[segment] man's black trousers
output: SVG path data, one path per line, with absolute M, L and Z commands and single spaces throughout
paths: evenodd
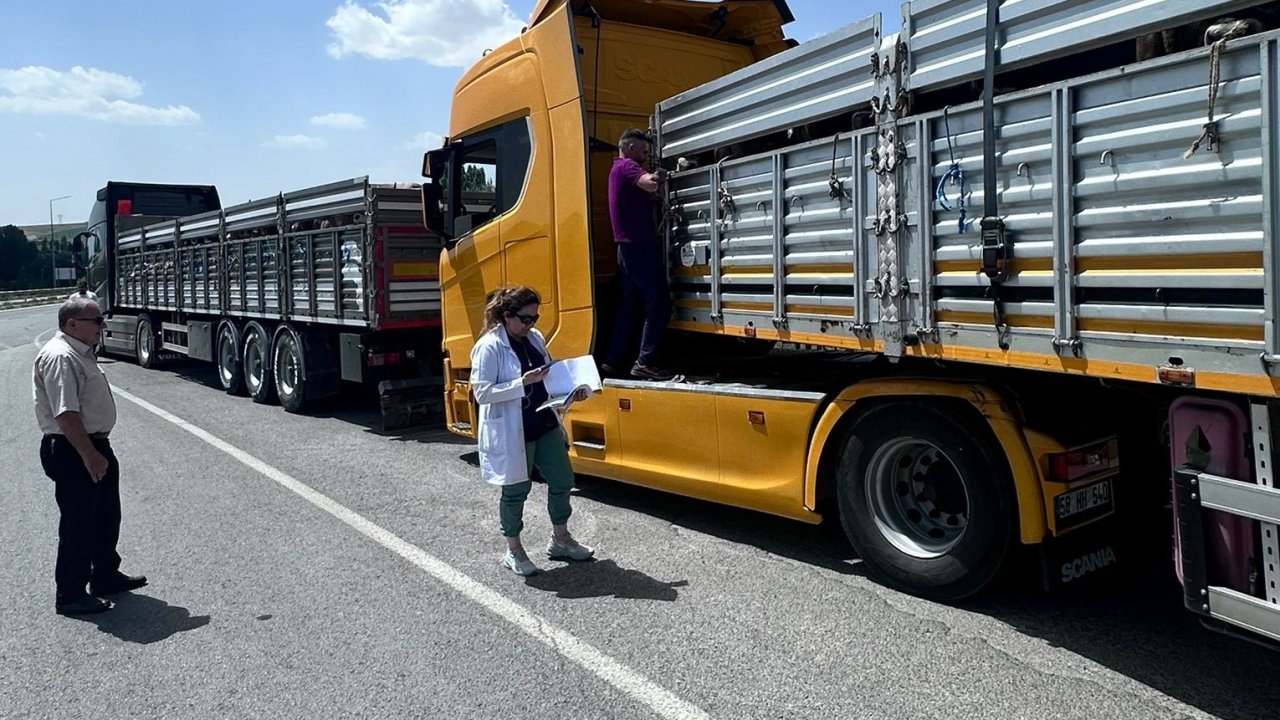
M 64 435 L 44 435 L 40 448 L 40 457 L 44 472 L 55 482 L 55 496 L 60 512 L 58 553 L 55 574 L 58 598 L 62 601 L 84 596 L 86 584 L 93 578 L 109 579 L 115 576 L 122 561 L 116 551 L 121 517 L 119 490 L 119 465 L 107 439 L 92 439 L 93 445 L 108 459 L 108 470 L 100 482 L 93 482 L 79 454 Z

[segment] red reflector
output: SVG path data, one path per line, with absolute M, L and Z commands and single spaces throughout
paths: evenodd
M 393 352 L 386 355 L 386 360 L 387 364 L 397 364 L 401 362 L 402 358 L 401 353 L 397 352 Z
M 1110 468 L 1112 463 L 1110 440 L 1098 444 L 1048 456 L 1049 481 L 1060 483 L 1069 483 L 1075 480 Z
M 117 201 L 117 207 L 116 214 L 126 216 L 132 214 L 132 200 L 122 199 Z

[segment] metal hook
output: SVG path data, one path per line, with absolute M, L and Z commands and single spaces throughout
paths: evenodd
M 1025 162 L 1019 164 L 1017 171 L 1017 175 L 1020 177 L 1025 177 L 1030 178 L 1030 172 L 1029 165 Z
M 800 204 L 803 211 L 804 200 L 802 196 L 796 195 L 790 198 L 788 202 L 788 208 L 793 210 L 797 200 Z
M 755 206 L 756 210 L 767 213 L 766 201 L 760 199 Z
M 1102 154 L 1100 160 L 1100 165 L 1106 165 L 1110 164 L 1113 168 L 1114 166 L 1113 151 L 1107 148 Z M 1109 158 L 1111 161 L 1109 164 Z

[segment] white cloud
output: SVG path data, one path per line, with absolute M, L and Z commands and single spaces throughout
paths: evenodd
M 415 136 L 404 145 L 404 149 L 411 150 L 425 151 L 440 148 L 443 141 L 443 136 L 433 131 L 428 130 L 422 132 Z
M 362 116 L 350 113 L 342 112 L 338 113 L 331 113 L 310 118 L 311 125 L 347 130 L 362 129 L 366 127 L 366 120 Z
M 461 67 L 469 65 L 481 56 L 484 50 L 495 48 L 520 33 L 523 24 L 503 0 L 388 0 L 376 3 L 376 10 L 368 9 L 351 0 L 346 0 L 326 22 L 334 39 L 327 49 L 337 59 L 349 54 L 358 54 L 381 60 L 416 59 L 441 67 Z
M 40 66 L 30 66 L 17 69 L 0 69 L 0 112 L 49 115 L 70 115 L 123 124 L 149 126 L 179 126 L 200 122 L 200 115 L 186 105 L 158 107 L 135 102 L 143 93 L 143 84 L 130 77 L 93 68 L 73 67 L 66 72 Z
M 277 135 L 269 141 L 261 143 L 262 147 L 276 148 L 290 150 L 312 150 L 321 149 L 327 146 L 325 139 L 302 134 L 293 135 Z

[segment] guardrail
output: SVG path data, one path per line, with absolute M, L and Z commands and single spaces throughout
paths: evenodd
M 35 289 L 12 291 L 0 291 L 0 302 L 24 299 L 32 297 L 37 297 L 52 296 L 70 292 L 71 288 L 46 288 L 44 289 Z
M 56 302 L 66 297 L 72 292 L 72 288 L 47 288 L 40 289 L 13 291 L 0 291 L 0 309 L 10 309 Z

